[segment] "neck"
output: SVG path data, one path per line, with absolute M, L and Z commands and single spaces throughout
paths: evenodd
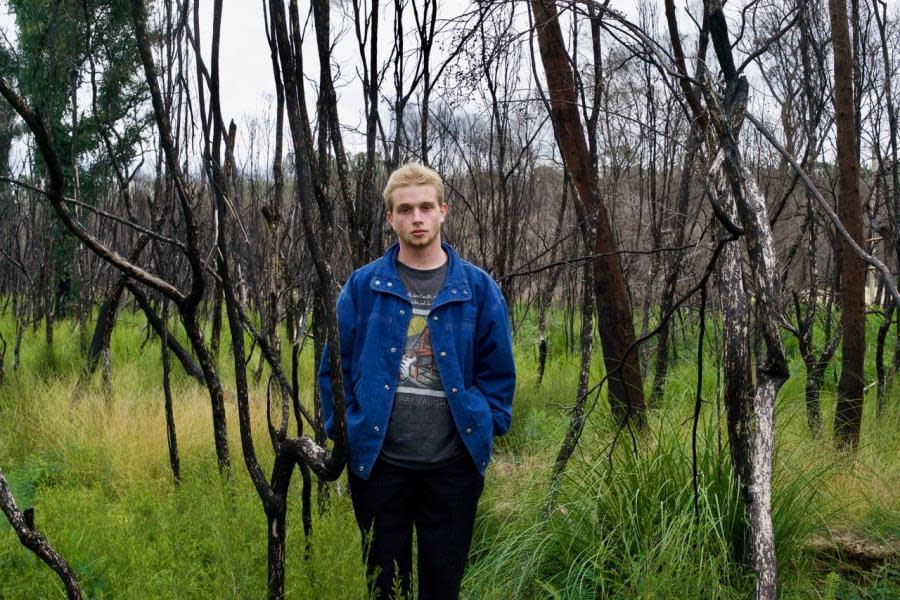
M 424 248 L 420 248 L 412 247 L 400 242 L 397 260 L 407 266 L 416 269 L 431 269 L 439 267 L 445 263 L 448 258 L 446 253 L 441 246 L 439 237 L 435 242 Z

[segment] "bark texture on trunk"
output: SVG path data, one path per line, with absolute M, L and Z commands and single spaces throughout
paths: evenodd
M 777 596 L 777 569 L 771 511 L 772 458 L 775 432 L 774 405 L 777 392 L 787 377 L 786 362 L 766 358 L 766 363 L 757 367 L 755 374 L 751 366 L 750 336 L 751 312 L 745 289 L 740 247 L 733 242 L 724 251 L 718 275 L 723 314 L 723 331 L 725 390 L 724 396 L 732 461 L 740 486 L 750 529 L 749 561 L 756 572 L 756 599 L 774 600 Z M 734 200 L 727 191 L 721 198 L 734 208 Z M 760 221 L 767 223 L 767 214 L 763 208 Z M 755 274 L 761 284 L 765 272 Z M 767 275 L 775 276 L 773 268 Z M 779 337 L 775 345 L 781 346 Z
M 751 173 L 744 167 L 737 141 L 746 111 L 749 84 L 734 68 L 724 15 L 719 7 L 709 14 L 713 43 L 727 83 L 721 96 L 706 71 L 700 73 L 708 114 L 717 136 L 718 151 L 711 167 L 718 205 L 715 209 L 717 218 L 732 233 L 736 233 L 738 222 L 745 245 L 749 268 L 747 280 L 752 282 L 755 320 L 751 331 L 751 309 L 747 298 L 740 249 L 734 243 L 726 252 L 720 274 L 725 352 L 725 397 L 733 465 L 738 476 L 750 530 L 749 558 L 756 574 L 756 600 L 775 600 L 777 596 L 777 565 L 771 509 L 772 466 L 775 432 L 775 400 L 778 391 L 789 376 L 788 364 L 780 332 L 781 317 L 779 279 L 772 232 L 764 197 Z M 751 332 L 761 344 L 758 352 L 751 353 Z M 755 370 L 750 363 L 753 354 L 758 358 Z
M 1 469 L 0 472 L 0 507 L 23 545 L 35 554 L 46 564 L 56 572 L 66 589 L 67 595 L 70 600 L 81 600 L 82 592 L 71 567 L 50 545 L 46 539 L 34 526 L 32 512 L 27 510 L 23 513 L 18 508 Z
M 633 347 L 636 338 L 630 302 L 620 261 L 616 252 L 616 243 L 607 208 L 594 184 L 588 149 L 578 109 L 579 104 L 572 70 L 559 23 L 556 5 L 553 0 L 532 0 L 531 6 L 534 13 L 540 52 L 546 76 L 550 103 L 550 115 L 556 139 L 566 166 L 571 175 L 586 215 L 596 215 L 595 234 L 591 251 L 599 255 L 593 262 L 593 272 L 597 321 L 608 379 L 609 398 L 614 415 L 621 424 L 631 420 L 642 422 L 645 405 L 639 355 Z
M 837 149 L 840 221 L 858 244 L 863 244 L 863 223 L 859 184 L 859 170 L 858 147 L 854 101 L 853 62 L 846 4 L 843 0 L 828 0 L 834 56 L 834 102 L 837 131 Z M 834 427 L 836 439 L 840 445 L 853 448 L 858 445 L 862 414 L 864 386 L 863 369 L 865 350 L 865 264 L 855 254 L 846 241 L 842 241 L 842 258 L 840 292 L 843 316 L 842 365 Z

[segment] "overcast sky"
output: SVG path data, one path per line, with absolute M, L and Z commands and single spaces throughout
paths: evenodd
M 222 111 L 226 119 L 233 118 L 239 125 L 247 116 L 264 112 L 267 106 L 274 105 L 274 84 L 272 66 L 266 36 L 262 0 L 231 0 L 224 3 L 222 19 L 220 55 Z M 342 125 L 364 130 L 363 117 L 364 104 L 362 86 L 354 70 L 359 62 L 358 46 L 353 31 L 342 30 L 341 1 L 332 1 L 332 38 L 338 37 L 333 56 L 333 72 L 337 77 L 338 110 Z M 383 15 L 379 24 L 379 60 L 383 61 L 389 56 L 393 41 L 391 15 Z M 304 45 L 304 70 L 313 81 L 318 78 L 319 66 L 312 36 L 313 22 L 309 19 L 310 43 Z M 201 29 L 204 22 L 209 26 L 200 34 L 205 41 L 204 55 L 208 56 L 212 18 L 212 2 L 205 2 L 201 7 Z M 469 3 L 458 0 L 441 0 L 439 18 L 448 17 Z M 352 135 L 348 135 L 347 144 L 352 149 L 355 144 Z M 406 48 L 415 47 L 415 40 L 410 39 Z M 408 36 L 413 33 L 408 25 Z
M 222 108 L 226 120 L 234 118 L 239 128 L 239 146 L 243 141 L 240 132 L 245 129 L 249 116 L 262 114 L 273 102 L 274 85 L 264 23 L 263 0 L 227 0 L 224 5 L 220 54 Z M 344 20 L 341 16 L 342 5 L 349 5 L 349 0 L 332 0 L 332 38 L 338 37 L 334 53 L 334 72 L 337 77 L 338 108 L 341 121 L 345 127 L 362 129 L 362 87 L 354 70 L 359 61 L 356 41 L 352 31 L 339 32 Z M 389 55 L 393 37 L 391 15 L 383 14 L 380 25 L 380 61 Z M 208 61 L 212 10 L 212 1 L 201 2 L 201 38 L 204 42 L 204 55 Z M 461 0 L 440 0 L 439 20 L 453 17 L 472 7 L 472 3 Z M 0 0 L 0 27 L 7 36 L 14 39 L 15 26 L 6 1 Z M 314 43 L 310 43 L 304 55 L 305 69 L 313 81 L 319 73 Z M 611 6 L 623 12 L 632 19 L 637 19 L 637 3 L 631 0 L 612 0 Z M 348 133 L 345 141 L 349 150 L 360 150 L 359 139 Z M 757 86 L 753 94 L 757 102 L 764 100 L 761 88 Z M 900 0 L 888 0 L 893 12 Z M 661 0 L 656 9 L 661 19 L 663 11 Z M 417 41 L 411 38 L 406 48 L 414 48 Z M 685 17 L 684 30 L 692 29 Z M 685 0 L 677 0 L 677 6 L 684 7 Z M 407 27 L 408 35 L 414 35 L 411 25 Z

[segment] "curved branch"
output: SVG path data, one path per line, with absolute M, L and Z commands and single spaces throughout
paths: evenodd
M 83 202 L 67 197 L 63 197 L 64 202 L 83 208 L 100 216 L 131 228 L 152 238 L 165 243 L 172 245 L 185 252 L 185 247 L 181 242 L 158 233 L 130 220 L 113 214 Z M 0 175 L 0 181 L 19 186 L 46 196 L 49 195 L 47 191 L 39 187 L 26 182 L 9 177 Z
M 853 238 L 844 226 L 840 219 L 794 157 L 790 155 L 767 128 L 754 116 L 748 112 L 746 117 L 756 128 L 789 163 L 797 172 L 804 183 L 810 195 L 817 201 L 845 242 L 862 261 L 879 272 L 895 303 L 900 305 L 900 292 L 898 292 L 897 284 L 886 265 L 873 256 L 867 253 Z
M 68 598 L 72 600 L 78 600 L 82 599 L 82 593 L 73 571 L 69 565 L 50 545 L 42 534 L 34 527 L 32 513 L 27 510 L 23 514 L 18 508 L 1 469 L 0 470 L 0 506 L 23 545 L 34 553 L 46 564 L 55 571 L 65 586 Z
M 26 103 L 11 86 L 5 77 L 0 76 L 0 93 L 25 122 L 34 137 L 46 165 L 50 185 L 46 191 L 46 195 L 57 214 L 72 234 L 105 261 L 135 279 L 155 289 L 176 302 L 182 302 L 186 297 L 171 284 L 130 262 L 126 258 L 105 245 L 78 222 L 64 205 L 64 178 L 61 161 L 54 147 L 50 134 L 43 121 Z

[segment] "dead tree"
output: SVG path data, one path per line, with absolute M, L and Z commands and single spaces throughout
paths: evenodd
M 376 170 L 380 91 L 382 83 L 387 71 L 387 65 L 380 65 L 378 55 L 380 7 L 379 0 L 372 0 L 368 8 L 366 0 L 352 0 L 354 30 L 359 50 L 364 103 L 366 148 L 364 164 L 357 174 L 353 204 L 345 207 L 351 253 L 355 268 L 367 263 L 380 255 L 382 226 L 380 193 L 376 186 Z M 395 5 L 402 12 L 402 6 Z M 401 39 L 394 42 L 402 44 Z
M 715 193 L 728 214 L 718 216 L 724 225 L 728 217 L 739 216 L 750 267 L 749 280 L 755 284 L 756 326 L 765 344 L 765 355 L 759 355 L 755 369 L 751 365 L 750 338 L 750 310 L 744 284 L 743 266 L 736 245 L 724 254 L 720 272 L 720 293 L 722 297 L 725 386 L 725 396 L 732 461 L 739 479 L 750 530 L 750 560 L 756 574 L 756 598 L 775 599 L 777 594 L 777 568 L 771 510 L 772 462 L 775 432 L 775 400 L 778 390 L 790 374 L 780 332 L 782 319 L 778 271 L 775 262 L 774 244 L 764 197 L 743 162 L 737 142 L 746 109 L 748 83 L 735 66 L 727 25 L 721 5 L 709 1 L 706 5 L 710 36 L 725 83 L 724 94 L 715 89 L 708 74 L 702 72 L 703 89 L 707 112 L 717 140 L 716 157 L 711 171 L 717 179 Z
M 872 5 L 879 36 L 879 47 L 884 70 L 883 96 L 887 115 L 890 152 L 890 174 L 891 190 L 888 214 L 892 216 L 879 233 L 886 240 L 885 247 L 887 253 L 891 240 L 893 244 L 895 268 L 900 270 L 900 152 L 898 152 L 898 121 L 895 104 L 893 100 L 893 64 L 889 50 L 887 4 L 881 0 L 873 0 Z M 876 351 L 877 387 L 877 402 L 876 407 L 880 414 L 884 404 L 884 391 L 890 388 L 893 377 L 900 366 L 900 354 L 896 350 L 900 345 L 900 324 L 896 330 L 897 341 L 892 364 L 886 373 L 883 366 L 884 346 L 893 315 L 898 312 L 896 303 L 889 301 L 883 323 L 878 333 Z
M 165 160 L 175 188 L 186 237 L 185 243 L 141 227 L 151 236 L 181 251 L 189 264 L 190 280 L 188 292 L 184 292 L 171 282 L 163 279 L 131 261 L 116 251 L 85 227 L 69 209 L 64 195 L 65 181 L 60 154 L 44 122 L 15 90 L 5 78 L 0 77 L 0 93 L 22 118 L 32 135 L 46 167 L 48 185 L 44 192 L 59 219 L 69 232 L 96 255 L 132 279 L 153 289 L 170 299 L 177 307 L 187 334 L 198 357 L 210 397 L 213 419 L 213 433 L 218 463 L 223 472 L 230 467 L 224 399 L 221 383 L 202 335 L 198 318 L 198 307 L 203 295 L 205 270 L 199 247 L 199 229 L 194 208 L 175 147 L 157 79 L 156 69 L 147 38 L 145 18 L 141 7 L 140 11 L 135 10 L 135 29 L 147 83 L 149 87 L 160 138 L 166 153 Z
M 841 324 L 836 322 L 833 308 L 838 277 L 832 273 L 831 262 L 839 250 L 826 256 L 824 272 L 820 255 L 833 247 L 834 236 L 827 223 L 821 224 L 815 201 L 808 192 L 801 197 L 807 201 L 793 210 L 786 210 L 793 200 L 800 177 L 782 156 L 775 174 L 787 184 L 771 209 L 770 223 L 774 229 L 779 220 L 803 218 L 798 234 L 784 254 L 781 278 L 782 287 L 787 290 L 792 260 L 799 254 L 802 258 L 802 265 L 805 281 L 798 281 L 790 294 L 793 299 L 794 326 L 785 320 L 784 325 L 796 338 L 806 369 L 805 396 L 808 428 L 814 437 L 820 437 L 823 429 L 820 400 L 826 370 L 834 355 L 841 338 Z M 822 33 L 811 16 L 817 8 L 807 1 L 792 7 L 763 14 L 765 36 L 776 36 L 794 10 L 798 24 L 780 38 L 774 37 L 767 53 L 755 53 L 757 63 L 767 85 L 781 105 L 780 123 L 784 132 L 786 151 L 795 156 L 804 147 L 800 163 L 805 168 L 816 162 L 821 152 L 823 114 L 827 103 L 828 75 L 822 59 L 825 46 Z M 814 331 L 817 323 L 823 323 L 824 343 L 818 349 L 814 340 Z
M 818 235 L 814 205 L 810 202 L 807 207 L 808 220 L 804 228 L 809 238 L 807 247 L 806 266 L 808 286 L 804 299 L 805 307 L 801 303 L 799 295 L 794 291 L 793 298 L 796 326 L 789 329 L 797 338 L 800 352 L 806 368 L 805 400 L 808 426 L 813 436 L 818 438 L 822 434 L 823 428 L 820 404 L 820 397 L 826 370 L 836 352 L 841 336 L 841 326 L 839 322 L 834 326 L 832 306 L 834 299 L 834 293 L 827 294 L 825 301 L 824 331 L 825 343 L 820 353 L 816 351 L 813 338 L 814 328 L 819 312 L 818 304 L 820 299 L 820 279 L 818 275 L 817 258 Z M 831 288 L 833 292 L 837 284 L 835 275 Z
M 681 76 L 687 102 L 696 121 L 711 124 L 706 133 L 710 154 L 716 156 L 709 168 L 710 189 L 708 196 L 725 233 L 745 240 L 750 272 L 745 276 L 740 247 L 732 242 L 723 251 L 718 270 L 723 326 L 725 402 L 732 461 L 742 495 L 750 531 L 749 558 L 756 574 L 756 598 L 774 600 L 777 595 L 777 568 L 771 510 L 772 459 L 775 432 L 774 407 L 776 394 L 789 374 L 780 331 L 781 320 L 779 280 L 775 261 L 774 244 L 764 197 L 743 162 L 738 144 L 739 131 L 744 120 L 749 85 L 735 64 L 726 20 L 719 2 L 704 2 L 703 28 L 712 42 L 725 85 L 717 89 L 705 68 L 699 74 L 704 108 L 689 82 L 680 46 L 676 20 L 673 14 L 668 21 L 675 54 L 675 69 Z M 765 350 L 754 369 L 751 360 L 751 328 L 755 325 L 765 343 Z M 756 324 L 752 323 L 748 298 L 751 290 L 756 300 Z M 755 290 L 745 289 L 745 279 L 754 283 Z
M 162 321 L 162 333 L 159 337 L 160 341 L 161 353 L 165 416 L 169 459 L 175 485 L 179 485 L 181 481 L 180 456 L 178 451 L 176 425 L 174 417 L 173 402 L 170 379 L 170 352 L 168 344 L 169 335 L 168 328 L 168 301 L 164 299 Z
M 422 63 L 422 84 L 420 100 L 420 118 L 419 157 L 424 165 L 429 166 L 429 144 L 428 140 L 431 94 L 438 78 L 432 75 L 431 55 L 435 39 L 435 29 L 437 21 L 438 2 L 434 0 L 424 0 L 421 4 L 415 1 L 412 2 L 416 28 L 420 44 L 420 59 Z
M 35 527 L 33 509 L 28 509 L 23 512 L 19 510 L 13 497 L 3 473 L 0 468 L 0 507 L 23 545 L 31 551 L 47 565 L 56 572 L 66 589 L 67 595 L 70 600 L 80 600 L 83 596 L 74 572 L 67 562 L 55 551 L 43 535 Z
M 692 127 L 686 144 L 676 197 L 676 202 L 673 219 L 673 231 L 672 246 L 678 248 L 684 246 L 687 234 L 688 209 L 691 197 L 691 188 L 695 165 L 698 161 L 701 141 L 697 127 Z M 672 311 L 678 282 L 682 269 L 684 258 L 684 251 L 669 252 L 665 258 L 665 276 L 659 310 L 661 315 L 667 315 Z M 672 327 L 666 327 L 660 331 L 657 341 L 654 374 L 651 396 L 653 403 L 658 403 L 664 392 L 669 363 L 669 338 Z
M 610 375 L 608 382 L 608 397 L 616 418 L 621 424 L 633 420 L 640 424 L 643 420 L 644 402 L 643 384 L 638 354 L 627 352 L 636 340 L 630 302 L 611 224 L 607 206 L 600 196 L 597 184 L 596 161 L 592 162 L 578 110 L 579 102 L 569 56 L 565 47 L 555 0 L 532 0 L 531 6 L 547 83 L 551 108 L 550 115 L 557 143 L 572 178 L 583 214 L 591 218 L 596 231 L 591 248 L 598 257 L 593 261 L 596 314 L 606 370 Z
M 102 140 L 107 160 L 112 168 L 118 187 L 118 198 L 128 209 L 130 216 L 134 221 L 132 210 L 134 203 L 130 188 L 137 172 L 136 168 L 130 171 L 128 165 L 121 164 L 113 144 L 114 126 L 106 122 L 98 105 L 98 69 L 94 57 L 95 53 L 104 51 L 95 47 L 92 31 L 93 23 L 93 14 L 86 3 L 83 7 L 87 48 L 86 53 L 90 66 L 91 103 L 94 115 L 98 116 L 96 127 Z M 94 374 L 102 356 L 104 365 L 103 376 L 105 382 L 109 384 L 109 346 L 116 321 L 123 292 L 128 279 L 127 275 L 120 272 L 109 287 L 105 298 L 100 306 L 90 346 L 82 380 Z M 138 237 L 127 257 L 130 262 L 134 263 L 139 260 L 145 248 L 151 239 L 150 235 L 142 233 Z M 161 229 L 166 214 L 160 201 L 157 205 L 156 216 L 152 218 L 152 230 L 157 231 Z M 175 52 L 168 52 L 169 62 L 167 70 L 169 74 L 169 97 L 174 96 L 173 74 Z M 167 42 L 171 44 L 171 39 L 167 37 Z M 84 382 L 80 380 L 78 388 Z M 161 173 L 156 173 L 159 179 Z
M 343 383 L 335 310 L 334 280 L 320 239 L 328 239 L 332 230 L 333 218 L 323 178 L 328 176 L 319 169 L 322 157 L 316 156 L 307 112 L 303 76 L 303 47 L 300 35 L 300 20 L 296 0 L 291 0 L 287 12 L 281 0 L 269 0 L 268 6 L 271 22 L 269 36 L 274 41 L 272 57 L 277 86 L 282 86 L 294 150 L 295 172 L 299 181 L 295 187 L 296 199 L 302 205 L 301 216 L 305 238 L 317 272 L 324 316 L 324 327 L 333 349 L 329 357 L 333 381 L 337 443 L 330 453 L 306 436 L 287 437 L 289 402 L 296 394 L 281 370 L 279 357 L 275 355 L 265 336 L 257 332 L 236 289 L 233 275 L 235 254 L 224 231 L 232 222 L 227 206 L 232 192 L 224 175 L 221 153 L 225 131 L 219 99 L 219 53 L 222 0 L 214 4 L 212 48 L 208 75 L 204 82 L 210 94 L 210 127 L 204 130 L 207 143 L 204 158 L 205 170 L 211 184 L 214 209 L 221 224 L 216 238 L 217 264 L 231 337 L 241 442 L 245 465 L 262 504 L 268 523 L 268 594 L 270 598 L 282 598 L 284 594 L 285 541 L 288 491 L 295 465 L 308 465 L 320 478 L 331 480 L 337 478 L 346 464 L 346 443 L 343 419 Z M 249 332 L 264 354 L 278 382 L 282 400 L 279 426 L 272 422 L 271 405 L 267 411 L 269 438 L 276 455 L 271 477 L 266 477 L 256 457 L 251 426 L 244 342 L 244 330 Z M 338 176 L 342 193 L 348 194 L 345 166 L 333 86 L 324 83 L 320 89 L 321 126 L 329 128 L 337 159 Z M 318 52 L 324 80 L 331 81 L 329 7 L 326 2 L 315 2 L 313 8 Z M 140 0 L 135 0 L 132 5 L 136 16 L 142 11 Z M 316 231 L 314 219 L 317 211 L 322 230 Z M 203 59 L 197 51 L 196 60 L 200 63 Z M 302 415 L 296 414 L 299 428 Z M 309 495 L 303 496 L 308 506 Z
M 841 221 L 858 245 L 863 239 L 862 206 L 859 187 L 859 171 L 858 136 L 854 94 L 854 61 L 851 47 L 846 2 L 842 0 L 828 0 L 834 56 L 834 103 L 837 132 L 837 155 L 840 196 L 839 213 Z M 848 244 L 843 242 L 840 297 L 843 316 L 842 364 L 834 426 L 836 439 L 841 446 L 855 449 L 858 444 L 862 415 L 864 388 L 865 324 L 865 264 L 855 256 Z

